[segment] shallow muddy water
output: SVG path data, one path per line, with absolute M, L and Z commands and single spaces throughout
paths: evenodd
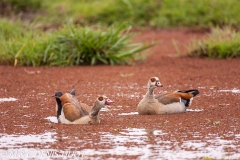
M 172 135 L 161 130 L 154 130 L 139 128 L 128 128 L 121 131 L 117 134 L 113 134 L 109 132 L 104 132 L 94 133 L 100 135 L 100 141 L 97 145 L 103 146 L 107 146 L 107 148 L 104 147 L 96 149 L 86 148 L 75 153 L 70 151 L 73 146 L 65 147 L 65 151 L 59 151 L 55 149 L 51 149 L 49 144 L 55 143 L 59 137 L 58 137 L 56 133 L 47 132 L 39 135 L 2 135 L 0 138 L 0 148 L 8 147 L 8 150 L 0 150 L 0 154 L 5 158 L 21 158 L 25 159 L 30 158 L 35 158 L 40 159 L 47 158 L 75 158 L 83 156 L 87 159 L 102 159 L 101 157 L 107 155 L 122 156 L 120 155 L 130 156 L 134 156 L 140 159 L 197 159 L 210 157 L 216 159 L 236 159 L 240 157 L 239 148 L 240 134 L 235 134 L 229 131 L 227 134 L 220 137 L 216 134 L 203 135 L 199 132 L 179 133 L 179 139 L 175 139 L 174 135 Z M 84 145 L 94 144 L 95 139 L 88 139 L 84 141 L 77 139 L 72 139 L 72 136 L 64 136 L 64 140 L 74 141 L 75 142 Z M 31 148 L 37 143 L 44 145 L 47 149 L 43 149 Z M 224 137 L 231 137 L 231 139 L 224 139 Z M 69 151 L 69 155 L 65 154 Z
M 83 66 L 61 67 L 48 67 L 0 66 L 0 143 L 0 159 L 100 159 L 156 159 L 189 160 L 196 159 L 200 160 L 209 159 L 240 160 L 240 154 L 240 91 L 240 63 L 239 59 L 230 59 L 226 60 L 220 59 L 196 58 L 184 57 L 187 53 L 186 46 L 194 39 L 204 38 L 204 34 L 180 30 L 144 31 L 135 39 L 139 42 L 159 42 L 151 50 L 146 60 L 131 66 Z M 198 89 L 200 94 L 195 97 L 191 106 L 187 109 L 187 113 L 170 115 L 139 115 L 136 111 L 137 104 L 146 93 L 146 87 L 148 79 L 153 76 L 158 76 L 164 87 L 156 88 L 156 93 L 169 92 L 188 89 Z M 99 95 L 106 95 L 116 103 L 103 109 L 100 114 L 101 124 L 97 125 L 65 125 L 57 123 L 55 99 L 52 97 L 56 91 L 68 92 L 75 87 L 77 97 L 81 102 L 91 105 Z M 176 54 L 176 47 L 172 44 L 173 40 L 177 42 L 180 55 Z

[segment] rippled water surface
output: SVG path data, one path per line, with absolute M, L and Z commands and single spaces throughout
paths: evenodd
M 45 132 L 47 133 L 33 135 L 33 134 L 28 135 L 24 135 L 10 134 L 12 135 L 5 134 L 1 134 L 0 139 L 0 148 L 4 147 L 17 148 L 19 144 L 20 146 L 24 145 L 28 146 L 27 142 L 28 143 L 40 143 L 55 142 L 56 140 L 51 137 L 56 133 L 49 132 Z
M 234 134 L 230 132 L 220 137 L 216 134 L 210 134 L 203 136 L 198 132 L 187 133 L 189 135 L 181 134 L 183 140 L 178 141 L 173 137 L 168 140 L 165 140 L 164 136 L 172 136 L 161 130 L 148 130 L 141 128 L 128 128 L 123 130 L 122 130 L 117 134 L 113 134 L 109 132 L 100 132 L 100 145 L 109 147 L 94 149 L 88 148 L 78 151 L 82 153 L 74 153 L 79 155 L 85 154 L 88 158 L 101 159 L 101 156 L 108 155 L 117 155 L 136 156 L 140 159 L 147 159 L 151 158 L 156 159 L 193 159 L 206 157 L 210 157 L 216 159 L 236 159 L 240 157 L 240 147 L 238 142 L 240 141 L 240 134 Z M 55 158 L 61 154 L 63 156 L 63 152 L 49 149 L 48 150 L 26 149 L 32 146 L 31 143 L 38 143 L 42 144 L 47 143 L 54 143 L 57 138 L 56 133 L 47 132 L 39 135 L 2 135 L 0 138 L 0 149 L 8 146 L 9 150 L 0 150 L 0 154 L 6 158 L 12 158 L 6 156 L 6 153 L 10 152 L 11 150 L 17 154 L 24 153 L 23 158 L 30 156 L 34 157 L 37 153 L 38 159 L 45 158 Z M 75 139 L 76 142 L 83 143 L 92 143 L 95 141 L 90 139 L 84 141 Z M 234 137 L 230 140 L 224 139 L 223 137 L 230 135 Z M 63 138 L 66 140 L 71 138 L 67 136 Z M 190 140 L 185 140 L 187 135 Z M 49 152 L 53 154 L 49 156 Z M 70 158 L 76 158 L 75 156 Z M 132 145 L 125 145 L 130 144 Z
M 160 130 L 148 130 L 136 128 L 129 128 L 116 135 L 109 133 L 102 133 L 101 140 L 103 144 L 109 143 L 115 145 L 110 149 L 99 149 L 95 150 L 87 149 L 83 151 L 91 152 L 101 155 L 105 154 L 126 155 L 139 155 L 139 159 L 146 159 L 150 158 L 159 159 L 188 159 L 204 157 L 209 157 L 219 159 L 223 158 L 226 159 L 232 159 L 240 157 L 240 152 L 239 147 L 240 147 L 237 143 L 240 139 L 240 134 L 234 135 L 234 140 L 225 140 L 218 136 L 214 134 L 209 135 L 202 137 L 200 133 L 196 132 L 189 136 L 194 138 L 190 140 L 185 140 L 180 142 L 175 140 L 174 138 L 166 141 L 163 137 L 169 135 Z M 129 147 L 125 147 L 125 144 L 129 143 L 130 141 L 132 145 Z M 227 152 L 230 148 L 236 152 Z M 153 139 L 154 143 L 151 142 Z M 198 140 L 201 138 L 203 140 Z

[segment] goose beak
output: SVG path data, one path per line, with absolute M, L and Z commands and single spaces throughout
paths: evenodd
M 163 85 L 159 82 L 161 81 L 157 81 L 156 84 L 157 87 L 163 87 Z
M 115 102 L 110 99 L 107 99 L 105 103 L 106 105 L 110 105 L 114 103 Z
M 55 95 L 54 95 L 51 97 L 59 98 L 63 95 L 62 92 L 56 92 Z

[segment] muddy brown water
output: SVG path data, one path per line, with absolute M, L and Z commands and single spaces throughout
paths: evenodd
M 0 140 L 0 159 L 57 159 L 66 158 L 76 159 L 80 158 L 85 159 L 200 159 L 208 158 L 219 159 L 240 159 L 240 59 L 232 59 L 226 60 L 202 58 L 193 58 L 183 57 L 186 53 L 186 47 L 193 38 L 202 39 L 206 34 L 181 30 L 166 30 L 164 31 L 143 31 L 134 40 L 142 42 L 158 41 L 160 43 L 149 50 L 150 54 L 146 61 L 132 66 L 96 66 L 66 67 L 26 67 L 0 66 L 0 111 L 1 115 Z M 156 89 L 155 93 L 166 91 L 174 91 L 180 89 L 198 89 L 201 93 L 195 97 L 191 106 L 186 113 L 167 115 L 138 115 L 136 111 L 137 104 L 146 92 L 146 84 L 150 76 L 158 76 L 164 87 Z M 78 100 L 91 105 L 98 95 L 104 94 L 116 102 L 112 105 L 100 111 L 101 125 L 65 125 L 56 123 L 55 100 L 51 97 L 56 91 L 69 92 L 75 86 Z M 173 41 L 177 43 L 181 56 L 176 53 Z

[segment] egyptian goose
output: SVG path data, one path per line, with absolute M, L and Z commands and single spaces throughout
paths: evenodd
M 181 91 L 163 93 L 158 95 L 154 95 L 154 89 L 158 87 L 162 87 L 163 86 L 160 82 L 160 81 L 158 77 L 151 77 L 149 80 L 147 85 L 148 89 L 146 94 L 143 99 L 139 102 L 137 109 L 138 113 L 141 114 L 166 114 L 181 113 L 186 112 L 186 108 L 191 105 L 192 100 L 194 96 L 195 96 L 200 93 L 199 92 L 198 90 L 179 90 Z
M 77 99 L 75 95 L 75 90 L 73 90 L 69 92 L 71 93 L 67 93 L 63 94 L 62 92 L 56 92 L 54 97 L 56 98 L 57 108 L 57 118 L 59 123 L 68 124 L 69 124 L 78 119 L 86 115 L 86 112 L 81 108 L 80 104 Z
M 80 118 L 80 119 L 74 121 L 73 124 L 99 124 L 100 122 L 99 116 L 98 116 L 101 109 L 103 107 L 107 105 L 110 105 L 114 103 L 112 100 L 105 96 L 99 96 L 94 103 L 95 104 L 91 107 L 85 104 L 81 103 L 82 106 L 84 110 L 89 112 L 89 114 L 85 116 Z

